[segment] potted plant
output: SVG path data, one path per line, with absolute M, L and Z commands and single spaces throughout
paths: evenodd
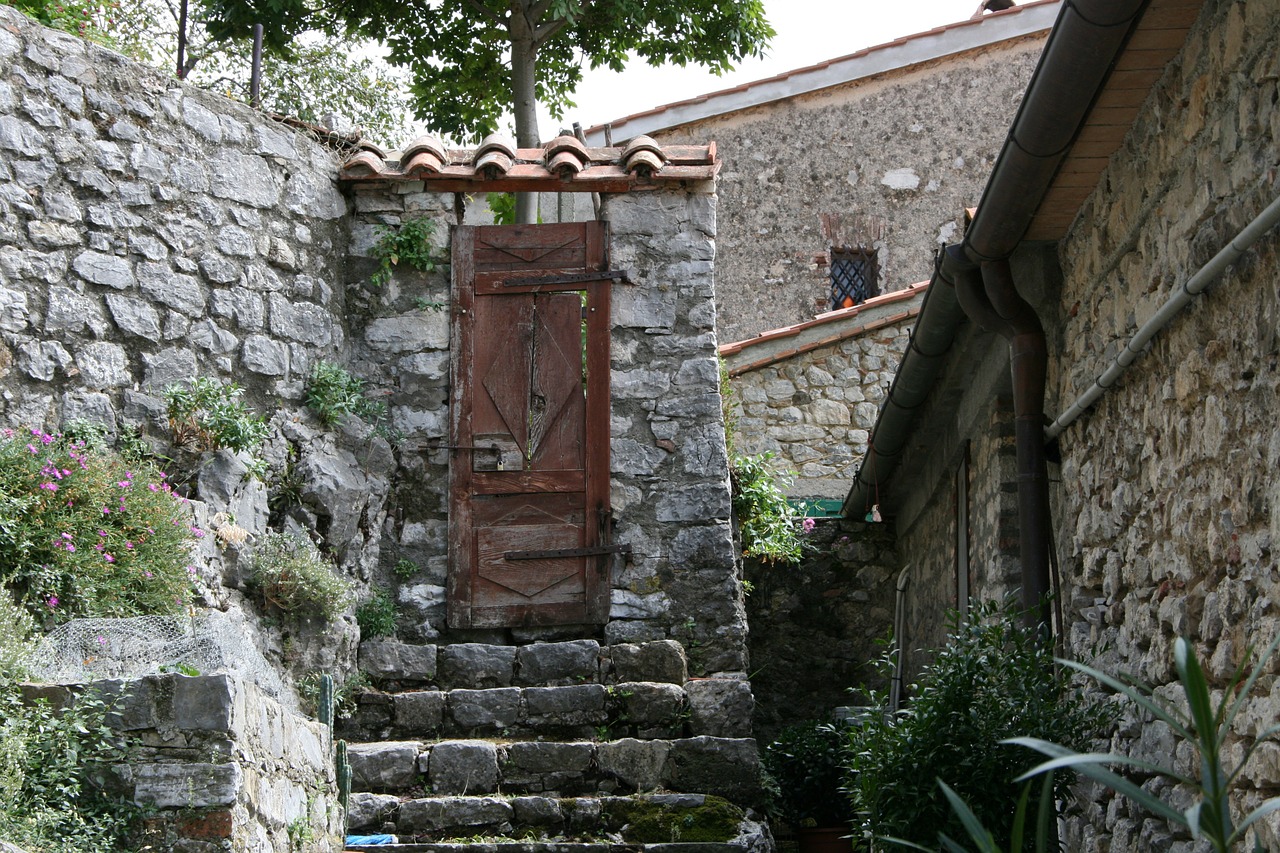
M 814 721 L 788 726 L 765 750 L 762 763 L 776 786 L 775 799 L 780 817 L 797 829 L 801 853 L 848 853 L 851 848 L 851 807 L 844 791 L 845 753 L 848 735 L 846 726 Z

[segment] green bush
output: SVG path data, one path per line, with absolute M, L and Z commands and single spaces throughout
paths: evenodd
M 905 709 L 891 714 L 884 693 L 872 694 L 872 710 L 860 727 L 851 729 L 848 784 L 852 803 L 864 836 L 900 838 L 936 849 L 940 830 L 957 839 L 965 832 L 937 782 L 944 782 L 966 801 L 985 827 L 1011 827 L 1023 786 L 1013 781 L 1035 762 L 1026 750 L 1000 741 L 1022 734 L 1082 748 L 1114 719 L 1109 706 L 1089 704 L 1055 665 L 1051 652 L 1032 630 L 1021 627 L 1012 608 L 980 605 L 965 624 L 952 623 L 949 641 L 908 692 L 914 697 Z M 1064 775 L 1056 781 L 1058 798 L 1066 796 L 1070 779 Z
M 845 758 L 848 736 L 846 727 L 822 722 L 807 722 L 787 727 L 766 747 L 762 756 L 762 765 L 777 787 L 776 800 L 782 817 L 795 827 L 828 827 L 848 825 L 852 816 L 843 788 Z
M 789 482 L 786 477 L 775 473 L 769 464 L 772 454 L 766 453 L 758 456 L 734 456 L 731 461 L 732 508 L 738 521 L 744 555 L 772 562 L 798 563 L 804 551 L 803 533 L 812 528 L 812 522 L 807 523 L 800 511 L 789 503 L 783 490 Z
M 191 381 L 188 386 L 177 384 L 166 387 L 163 392 L 175 444 L 201 452 L 227 448 L 238 451 L 251 451 L 267 438 L 269 431 L 263 420 L 248 409 L 241 400 L 244 391 L 237 385 L 206 377 L 200 377 Z
M 335 424 L 343 415 L 351 414 L 375 425 L 386 417 L 387 410 L 386 403 L 366 398 L 363 380 L 353 376 L 339 365 L 320 360 L 315 363 L 307 383 L 306 392 L 306 405 L 327 425 Z
M 92 693 L 82 694 L 72 708 L 57 712 L 46 703 L 24 704 L 17 680 L 23 676 L 22 662 L 29 650 L 30 617 L 0 589 L 0 838 L 39 853 L 105 853 L 126 848 L 123 842 L 137 816 L 135 807 L 106 793 L 113 766 L 122 760 L 126 745 L 104 723 L 110 708 Z
M 174 494 L 164 475 L 146 461 L 127 462 L 111 451 L 33 429 L 23 434 L 6 428 L 0 432 L 0 581 L 27 611 L 38 618 L 59 621 L 79 616 L 123 617 L 181 612 L 188 602 L 194 568 L 189 565 L 191 544 L 205 532 L 194 526 L 184 498 Z
M 379 589 L 374 592 L 371 597 L 357 606 L 356 619 L 361 631 L 362 639 L 393 636 L 395 634 L 397 611 L 395 602 L 387 590 Z
M 311 542 L 275 532 L 262 536 L 251 556 L 251 586 L 268 603 L 287 613 L 315 615 L 327 620 L 337 618 L 349 604 L 352 596 L 352 584 L 336 574 L 333 566 L 322 556 Z

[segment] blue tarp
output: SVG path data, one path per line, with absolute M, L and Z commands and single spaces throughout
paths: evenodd
M 385 834 L 379 834 L 377 835 L 347 835 L 345 842 L 346 846 L 367 846 L 392 845 L 397 843 L 395 835 Z

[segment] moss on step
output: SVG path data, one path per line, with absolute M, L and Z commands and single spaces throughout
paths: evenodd
M 625 842 L 646 844 L 667 843 L 727 842 L 737 835 L 740 822 L 745 818 L 742 810 L 723 798 L 707 795 L 701 805 L 691 806 L 676 802 L 664 802 L 660 799 L 641 798 L 612 802 L 607 807 L 603 820 L 610 828 L 621 833 Z

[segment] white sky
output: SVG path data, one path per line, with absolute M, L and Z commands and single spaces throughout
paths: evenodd
M 552 137 L 560 125 L 570 127 L 575 120 L 586 128 L 661 105 L 776 75 L 785 71 L 817 63 L 938 26 L 968 19 L 979 5 L 978 0 L 765 0 L 766 16 L 777 32 L 765 59 L 746 61 L 733 71 L 717 77 L 696 66 L 652 68 L 640 60 L 632 61 L 621 75 L 605 69 L 588 72 L 574 99 L 578 106 L 568 111 L 560 122 L 553 121 L 545 111 L 539 113 L 539 131 L 544 140 Z

